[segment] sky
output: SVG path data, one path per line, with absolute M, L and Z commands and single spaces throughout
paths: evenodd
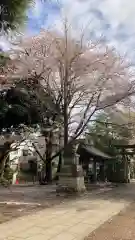
M 45 0 L 43 4 L 43 0 L 36 0 L 35 5 L 28 10 L 28 21 L 24 30 L 24 34 L 29 36 L 34 35 L 39 33 L 41 29 L 46 29 L 55 28 L 61 31 L 62 17 L 66 15 L 71 23 L 73 29 L 73 33 L 77 36 L 82 28 L 86 28 L 85 32 L 88 40 L 92 40 L 101 39 L 107 44 L 115 47 L 120 54 L 125 55 L 135 63 L 135 1 L 119 0 Z M 5 40 L 2 40 L 3 47 L 7 48 L 8 44 Z
M 135 63 L 135 1 L 119 0 L 57 0 L 49 0 L 44 3 L 39 0 L 37 0 L 35 5 L 29 12 L 29 19 L 26 30 L 27 34 L 37 34 L 41 28 L 51 28 L 55 27 L 60 30 L 62 22 L 62 15 L 66 15 L 71 23 L 75 34 L 77 35 L 82 28 L 86 28 L 85 33 L 87 36 L 88 40 L 102 39 L 106 44 L 113 46 L 123 55 L 125 55 Z

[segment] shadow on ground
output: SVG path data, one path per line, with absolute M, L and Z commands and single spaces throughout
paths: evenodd
M 68 193 L 61 193 L 57 194 L 56 191 L 56 185 L 38 186 L 40 185 L 34 186 L 12 186 L 10 189 L 6 188 L 0 188 L 0 203 L 3 202 L 14 201 L 18 202 L 33 203 L 37 203 L 48 206 L 49 205 L 54 202 L 56 204 L 62 202 L 62 200 L 73 200 L 74 198 L 83 197 L 87 197 L 92 200 L 97 199 L 108 199 L 118 201 L 122 200 L 131 201 L 135 201 L 135 182 L 131 182 L 133 183 L 125 184 L 109 185 L 97 186 L 96 188 L 92 186 L 90 186 L 88 191 L 84 194 L 78 195 L 80 194 Z

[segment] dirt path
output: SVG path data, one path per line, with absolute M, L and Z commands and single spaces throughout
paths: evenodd
M 135 202 L 134 202 L 126 209 L 121 212 L 116 216 L 112 219 L 111 219 L 96 230 L 89 235 L 90 236 L 84 239 L 87 240 L 135 240 Z

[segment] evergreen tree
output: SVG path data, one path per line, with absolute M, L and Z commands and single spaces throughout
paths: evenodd
M 132 138 L 132 132 L 127 125 L 122 125 L 116 124 L 114 121 L 113 123 L 110 116 L 109 118 L 109 115 L 105 113 L 102 113 L 98 115 L 94 123 L 89 127 L 89 131 L 87 137 L 87 141 L 93 143 L 93 145 L 102 151 L 107 153 L 111 155 L 115 155 L 118 153 L 118 149 L 114 146 L 117 145 L 128 144 L 129 140 L 133 139 Z
M 7 32 L 9 30 L 15 30 L 20 26 L 23 24 L 24 24 L 27 19 L 27 10 L 30 5 L 32 1 L 33 0 L 1 0 L 0 3 L 0 28 L 1 32 L 3 30 Z

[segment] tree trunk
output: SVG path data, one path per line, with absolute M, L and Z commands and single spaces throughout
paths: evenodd
M 52 165 L 51 161 L 47 161 L 46 164 L 46 182 L 48 183 L 52 182 Z
M 6 162 L 10 160 L 8 159 L 9 157 L 10 147 L 12 143 L 13 142 L 5 142 L 4 146 L 3 147 L 2 152 L 0 154 L 0 178 L 2 178 L 4 174 L 5 166 Z
M 59 160 L 57 170 L 57 175 L 56 180 L 59 180 L 59 176 L 58 176 L 61 170 L 62 160 L 62 155 L 60 153 L 59 158 Z
M 68 63 L 68 37 L 66 33 L 65 46 L 65 69 L 64 84 L 64 149 L 67 146 L 68 142 L 68 87 L 69 89 L 68 81 L 69 73 L 68 73 L 69 71 L 68 66 L 69 68 Z M 65 24 L 65 31 L 67 31 L 67 27 Z
M 65 82 L 65 90 L 64 105 L 64 148 L 67 146 L 68 142 L 68 110 L 67 95 L 67 88 L 66 90 L 67 87 Z
M 48 135 L 48 137 L 46 139 L 46 181 L 47 183 L 52 182 L 52 163 L 51 159 L 52 153 L 53 141 L 52 143 L 53 139 L 53 134 L 51 131 Z
M 6 162 L 8 157 L 8 155 L 5 155 L 2 160 L 1 163 L 0 174 L 0 178 L 3 178 L 5 167 Z

